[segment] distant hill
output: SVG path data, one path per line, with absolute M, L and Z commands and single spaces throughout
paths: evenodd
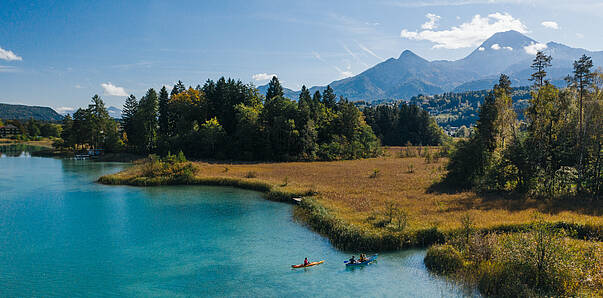
M 0 103 L 0 119 L 23 120 L 28 120 L 32 118 L 36 120 L 49 121 L 59 121 L 63 119 L 63 117 L 50 107 L 32 106 L 10 104 L 6 104 Z
M 116 107 L 112 106 L 111 106 L 107 108 L 107 110 L 109 114 L 109 116 L 115 119 L 121 119 L 122 117 L 122 110 Z
M 548 69 L 549 77 L 554 84 L 565 86 L 563 78 L 572 72 L 572 61 L 579 59 L 582 54 L 592 57 L 595 68 L 603 65 L 603 51 L 590 51 L 583 49 L 570 47 L 559 43 L 551 42 L 544 45 L 516 31 L 511 31 L 495 33 L 467 56 L 459 60 L 453 61 L 440 60 L 436 61 L 429 61 L 420 57 L 411 51 L 406 49 L 398 58 L 391 58 L 376 65 L 355 76 L 329 83 L 337 95 L 341 95 L 353 101 L 364 101 L 368 102 L 401 99 L 408 99 L 419 94 L 428 95 L 440 94 L 446 92 L 462 92 L 489 89 L 497 82 L 498 76 L 502 73 L 509 75 L 514 87 L 531 85 L 529 79 L 532 72 L 530 66 L 535 55 L 536 44 L 547 54 L 552 56 L 552 67 Z M 296 100 L 299 92 L 287 89 L 285 95 Z M 323 90 L 326 86 L 315 86 L 310 88 L 311 94 L 317 90 Z

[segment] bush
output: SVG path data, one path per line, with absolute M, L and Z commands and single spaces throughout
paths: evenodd
M 463 259 L 461 253 L 455 248 L 451 245 L 446 244 L 444 245 L 436 245 L 429 248 L 426 255 L 424 259 L 425 264 L 428 269 L 438 273 L 445 274 L 450 274 L 456 272 L 463 267 Z
M 254 171 L 250 171 L 245 174 L 245 178 L 255 178 L 259 175 L 256 174 L 258 173 Z

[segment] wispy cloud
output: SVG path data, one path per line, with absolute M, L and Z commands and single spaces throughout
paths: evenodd
M 479 15 L 475 15 L 470 22 L 463 23 L 458 26 L 454 26 L 447 30 L 436 31 L 432 30 L 416 31 L 412 32 L 405 29 L 401 30 L 400 37 L 415 40 L 425 40 L 435 43 L 434 48 L 457 49 L 462 48 L 473 47 L 478 45 L 495 33 L 511 30 L 515 30 L 522 33 L 527 33 L 527 27 L 518 19 L 516 19 L 507 13 L 494 13 L 484 17 Z
M 536 55 L 538 51 L 541 51 L 547 48 L 547 44 L 537 43 L 532 42 L 530 45 L 524 47 L 524 51 L 528 54 L 532 55 Z
M 269 80 L 273 77 L 277 76 L 276 74 L 260 73 L 256 74 L 255 74 L 252 76 L 253 80 L 258 81 L 264 81 Z
M 357 45 L 364 51 L 376 58 L 380 60 L 384 60 L 383 58 L 375 53 L 370 49 L 361 43 L 356 41 Z
M 0 59 L 8 61 L 21 61 L 23 60 L 22 57 L 21 57 L 17 55 L 12 51 L 10 50 L 6 50 L 0 47 Z
M 557 23 L 553 21 L 545 21 L 541 23 L 541 25 L 547 28 L 553 29 L 555 30 L 559 29 L 558 23 Z
M 345 70 L 335 65 L 330 64 L 324 59 L 321 56 L 318 52 L 312 50 L 312 54 L 315 58 L 323 63 L 328 66 L 333 68 L 334 69 L 339 73 L 340 79 L 345 78 L 352 76 L 353 76 L 353 74 L 350 70 L 351 66 L 349 65 L 348 64 L 347 70 Z
M 357 63 L 361 64 L 366 67 L 368 67 L 368 64 L 361 60 L 358 56 L 358 54 L 349 49 L 345 44 L 342 44 L 342 46 L 345 50 Z
M 425 15 L 428 19 L 429 20 L 420 27 L 423 29 L 427 29 L 429 30 L 437 28 L 437 23 L 441 17 L 432 13 L 429 13 Z
M 128 95 L 123 87 L 119 87 L 114 85 L 110 82 L 106 83 L 101 83 L 102 88 L 103 88 L 106 95 L 115 96 L 128 96 Z
M 17 68 L 12 66 L 8 66 L 0 65 L 0 73 L 6 73 L 17 72 L 20 70 Z

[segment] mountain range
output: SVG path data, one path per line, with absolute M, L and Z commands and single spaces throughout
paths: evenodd
M 591 57 L 595 66 L 603 66 L 603 51 L 591 51 L 579 48 L 574 48 L 555 42 L 550 42 L 544 45 L 516 31 L 511 30 L 494 34 L 468 55 L 461 59 L 453 61 L 443 60 L 429 61 L 408 50 L 403 51 L 398 58 L 390 58 L 370 68 L 355 76 L 335 81 L 329 84 L 337 95 L 341 95 L 353 101 L 362 100 L 369 102 L 379 100 L 406 99 L 419 94 L 430 95 L 444 93 L 491 89 L 501 73 L 508 74 L 514 86 L 524 86 L 532 84 L 529 80 L 532 71 L 530 66 L 538 48 L 553 57 L 552 66 L 547 71 L 552 82 L 557 85 L 565 86 L 563 78 L 572 73 L 572 63 L 584 54 Z M 285 88 L 285 96 L 296 99 L 300 92 Z M 322 90 L 327 86 L 315 86 L 310 88 L 311 94 L 317 90 Z M 263 94 L 267 88 L 267 85 L 257 87 Z

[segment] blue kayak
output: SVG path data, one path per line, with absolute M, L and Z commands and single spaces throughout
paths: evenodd
M 363 262 L 349 263 L 348 261 L 344 261 L 346 262 L 346 266 L 354 267 L 355 266 L 360 266 L 367 265 L 377 260 L 378 254 L 375 254 L 367 259 L 367 260 Z

